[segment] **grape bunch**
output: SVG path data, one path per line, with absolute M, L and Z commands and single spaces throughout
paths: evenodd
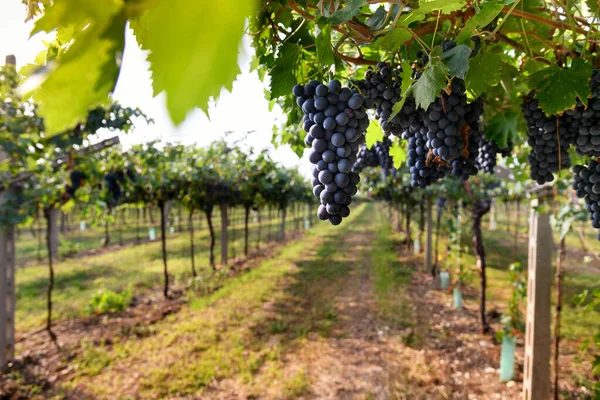
M 572 110 L 567 110 L 561 117 L 561 124 L 563 124 L 568 128 L 569 132 L 574 131 L 574 143 L 576 150 L 579 154 L 596 157 L 600 155 L 600 74 L 599 70 L 594 70 L 590 82 L 590 88 L 592 96 L 588 104 L 587 109 L 578 99 L 577 106 Z
M 497 154 L 499 153 L 499 149 L 495 142 L 486 140 L 482 138 L 479 144 L 479 155 L 477 158 L 477 165 L 478 169 L 482 170 L 486 173 L 493 174 L 496 163 Z
M 576 165 L 573 167 L 574 177 L 573 188 L 579 198 L 583 198 L 586 204 L 586 208 L 590 215 L 592 226 L 596 229 L 600 229 L 600 164 L 595 160 L 590 160 L 588 165 Z M 597 238 L 600 240 L 600 233 Z
M 106 182 L 106 186 L 105 186 L 108 198 L 106 199 L 114 204 L 112 205 L 117 204 L 122 194 L 121 185 L 124 181 L 125 175 L 122 170 L 115 172 L 110 172 L 104 176 L 104 181 Z
M 413 97 L 408 97 L 399 113 L 390 119 L 392 112 L 392 107 L 401 99 L 401 79 L 398 74 L 401 70 L 391 67 L 388 63 L 380 62 L 376 65 L 375 70 L 371 69 L 365 71 L 364 80 L 355 81 L 354 84 L 358 87 L 365 97 L 365 108 L 375 108 L 375 115 L 383 131 L 386 136 L 393 135 L 399 137 L 408 126 L 420 117 L 415 101 Z
M 559 157 L 560 159 L 560 169 L 567 169 L 570 165 L 570 158 L 568 152 L 569 143 L 567 140 L 566 127 L 560 125 L 559 119 L 555 116 L 546 116 L 540 108 L 538 100 L 532 98 L 531 94 L 524 98 L 522 105 L 522 110 L 527 124 L 528 132 L 527 130 L 528 143 L 531 149 L 528 159 L 530 166 L 530 177 L 540 185 L 554 180 L 553 173 L 559 171 Z
M 69 197 L 73 197 L 75 193 L 85 182 L 86 178 L 86 174 L 80 171 L 76 170 L 72 170 L 70 173 L 70 182 L 66 186 L 66 192 Z
M 307 132 L 305 143 L 312 148 L 308 157 L 312 164 L 313 186 L 313 194 L 319 197 L 321 202 L 317 213 L 318 219 L 327 220 L 334 225 L 340 224 L 343 218 L 350 214 L 349 206 L 352 201 L 352 196 L 356 194 L 360 177 L 356 172 L 352 172 L 352 167 L 357 158 L 357 152 L 360 145 L 364 144 L 364 134 L 369 123 L 368 116 L 363 106 L 365 99 L 356 89 L 343 88 L 339 80 L 333 80 L 326 85 L 314 80 L 304 86 L 295 84 L 293 91 L 298 106 L 302 108 L 304 115 L 303 129 Z
M 440 165 L 432 161 L 429 157 L 429 150 L 427 146 L 427 129 L 422 125 L 419 130 L 414 131 L 412 127 L 408 129 L 412 132 L 406 135 L 409 137 L 408 142 L 408 146 L 407 165 L 409 166 L 411 175 L 411 186 L 415 188 L 424 188 L 436 182 L 447 174 L 449 167 Z
M 366 145 L 362 144 L 360 147 L 357 155 L 357 159 L 352 168 L 352 172 L 360 173 L 364 168 L 369 167 L 374 167 L 379 165 L 379 160 L 376 154 L 373 149 L 368 149 Z
M 389 153 L 390 148 L 392 143 L 390 139 L 385 136 L 382 142 L 376 142 L 373 146 L 373 150 L 376 155 L 378 161 L 378 165 L 385 170 L 390 170 L 393 168 L 393 164 L 392 159 Z

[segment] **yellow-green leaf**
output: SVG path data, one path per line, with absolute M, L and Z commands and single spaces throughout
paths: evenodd
M 395 140 L 389 150 L 389 153 L 393 160 L 394 168 L 399 169 L 405 161 L 407 157 L 406 150 L 402 143 Z
M 371 120 L 366 132 L 366 145 L 370 150 L 375 143 L 383 141 L 384 137 L 383 131 L 379 124 L 377 120 Z
M 254 11 L 258 1 L 223 0 L 206 2 L 202 1 L 191 2 L 186 0 L 156 0 L 134 25 L 139 44 L 150 52 L 148 57 L 151 67 L 155 94 L 165 90 L 167 107 L 172 120 L 177 124 L 184 120 L 188 112 L 197 107 L 207 111 L 209 99 L 218 97 L 222 88 L 231 84 L 235 79 L 239 71 L 237 61 L 239 48 L 243 34 L 245 21 Z

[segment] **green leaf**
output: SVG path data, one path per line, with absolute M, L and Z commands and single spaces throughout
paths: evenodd
M 392 145 L 389 150 L 389 155 L 392 157 L 393 161 L 394 168 L 399 169 L 406 160 L 407 156 L 405 146 L 397 141 L 394 141 Z
M 458 45 L 451 49 L 442 53 L 441 56 L 442 60 L 444 60 L 448 68 L 451 75 L 464 79 L 465 75 L 469 68 L 469 58 L 471 54 L 471 50 L 468 46 L 464 45 Z
M 586 0 L 586 2 L 587 6 L 590 11 L 598 16 L 600 16 L 600 2 L 597 0 Z
M 392 108 L 392 112 L 388 120 L 393 119 L 401 110 L 406 100 L 407 96 L 405 95 L 408 91 L 412 84 L 412 68 L 410 63 L 407 59 L 401 62 L 401 71 L 399 76 L 401 80 L 401 85 L 400 83 L 402 99 L 395 103 Z
M 497 144 L 501 148 L 506 148 L 509 139 L 514 142 L 518 134 L 517 126 L 520 117 L 520 113 L 514 112 L 507 112 L 505 113 L 497 113 L 491 118 L 486 129 L 485 134 L 486 139 L 491 140 Z
M 469 60 L 469 69 L 465 77 L 466 90 L 469 92 L 470 97 L 474 99 L 478 97 L 488 89 L 489 87 L 494 86 L 500 81 L 501 75 L 501 53 L 488 48 L 488 51 L 483 51 Z
M 122 7 L 121 3 L 113 0 L 100 0 L 90 1 L 70 0 L 54 0 L 49 7 L 44 9 L 43 15 L 36 21 L 33 29 L 31 35 L 42 31 L 51 32 L 58 28 L 69 26 L 70 30 L 75 26 L 79 30 L 89 24 L 97 26 L 102 26 L 112 19 L 112 17 L 118 13 Z M 63 37 L 63 31 L 59 30 L 59 37 Z
M 401 26 L 387 33 L 386 35 L 375 40 L 373 47 L 392 52 L 396 51 L 400 46 L 409 41 L 412 37 L 408 29 L 408 28 Z
M 217 2 L 190 2 L 186 0 L 157 0 L 150 3 L 147 11 L 142 15 L 141 20 L 135 23 L 137 40 L 143 48 L 150 51 L 148 58 L 151 68 L 155 93 L 166 91 L 166 105 L 172 120 L 177 124 L 182 122 L 189 111 L 197 106 L 207 112 L 209 98 L 218 98 L 222 88 L 231 84 L 235 79 L 239 71 L 237 59 L 246 20 L 254 11 L 257 2 L 253 1 L 221 0 Z
M 346 6 L 339 10 L 334 13 L 330 18 L 331 24 L 336 25 L 349 20 L 360 13 L 360 8 L 366 4 L 366 0 L 346 0 Z
M 75 125 L 86 118 L 89 110 L 108 101 L 110 92 L 114 90 L 120 67 L 121 56 L 123 52 L 125 27 L 126 20 L 123 13 L 116 15 L 104 32 L 97 29 L 86 29 L 74 42 L 61 59 L 59 64 L 55 69 L 51 69 L 46 78 L 38 88 L 34 89 L 31 93 L 39 106 L 38 113 L 44 118 L 45 132 L 49 136 L 70 130 Z
M 467 43 L 472 35 L 475 33 L 476 29 L 484 28 L 496 18 L 503 8 L 504 6 L 503 2 L 494 2 L 490 1 L 481 3 L 479 11 L 472 17 L 468 19 L 465 25 L 459 34 L 456 39 L 457 43 L 462 44 Z
M 448 14 L 455 11 L 462 9 L 466 4 L 466 0 L 434 0 L 430 1 L 420 1 L 419 4 L 418 12 L 425 14 L 428 14 L 436 10 L 440 10 L 444 14 Z
M 325 24 L 321 29 L 321 31 L 316 39 L 316 46 L 318 59 L 320 65 L 325 66 L 330 66 L 334 64 L 335 60 L 333 52 L 331 45 L 331 25 Z
M 293 87 L 296 83 L 296 79 L 294 75 L 294 69 L 298 57 L 302 49 L 298 44 L 285 43 L 279 50 L 278 56 L 275 61 L 273 69 L 270 71 L 271 83 L 271 100 L 281 96 L 289 96 Z
M 382 28 L 385 21 L 386 14 L 387 14 L 386 10 L 384 6 L 381 6 L 367 19 L 366 24 L 369 26 L 373 29 L 377 30 Z
M 424 69 L 420 78 L 413 83 L 406 93 L 405 97 L 412 94 L 415 98 L 416 106 L 426 110 L 430 104 L 434 102 L 436 98 L 440 96 L 441 91 L 447 86 L 448 67 L 438 58 L 432 58 Z
M 529 86 L 536 89 L 536 97 L 539 101 L 540 107 L 546 115 L 556 115 L 568 109 L 575 108 L 577 98 L 586 106 L 590 94 L 589 81 L 593 67 L 586 61 L 580 58 L 574 60 L 569 68 L 562 68 L 557 65 L 552 65 L 535 73 L 529 77 Z
M 370 150 L 375 143 L 383 141 L 384 137 L 383 131 L 379 124 L 377 120 L 371 120 L 366 132 L 366 145 Z

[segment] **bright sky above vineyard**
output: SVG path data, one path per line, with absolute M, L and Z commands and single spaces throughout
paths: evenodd
M 281 109 L 277 106 L 270 112 L 264 96 L 264 89 L 269 86 L 262 83 L 256 73 L 249 71 L 249 55 L 252 50 L 246 37 L 240 56 L 240 64 L 242 72 L 234 84 L 232 93 L 223 92 L 219 102 L 210 106 L 210 120 L 200 109 L 190 113 L 184 123 L 176 128 L 170 121 L 164 103 L 164 93 L 153 99 L 152 94 L 151 77 L 146 60 L 146 53 L 136 45 L 133 33 L 129 31 L 126 38 L 127 43 L 126 47 L 120 79 L 113 97 L 125 106 L 139 107 L 156 122 L 148 127 L 142 120 L 138 123 L 135 131 L 127 135 L 121 135 L 121 141 L 127 146 L 149 140 L 160 138 L 166 141 L 179 141 L 183 143 L 196 143 L 207 146 L 224 132 L 231 131 L 241 134 L 246 131 L 254 131 L 247 142 L 257 148 L 271 148 L 271 157 L 289 167 L 299 164 L 298 156 L 286 146 L 275 149 L 271 144 L 272 127 L 275 122 L 281 118 Z M 34 22 L 23 23 L 26 13 L 25 7 L 19 1 L 2 1 L 0 5 L 0 14 L 3 18 L 0 27 L 0 55 L 2 64 L 7 54 L 15 54 L 19 66 L 31 62 L 38 53 L 44 49 L 43 40 L 52 36 L 44 33 L 39 34 L 28 40 Z M 300 170 L 304 175 L 310 174 L 308 160 L 302 160 Z M 234 134 L 235 139 L 241 137 Z

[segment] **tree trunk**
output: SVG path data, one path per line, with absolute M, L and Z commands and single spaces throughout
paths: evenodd
M 44 213 L 47 224 L 46 240 L 48 256 L 49 278 L 47 293 L 47 314 L 46 329 L 52 341 L 56 344 L 56 336 L 52 330 L 52 294 L 54 286 L 53 252 L 52 237 L 54 234 L 52 227 L 52 225 L 56 223 L 56 209 L 52 208 L 45 208 Z
M 279 239 L 282 243 L 285 239 L 285 225 L 286 221 L 287 207 L 283 206 L 282 208 L 281 219 L 281 223 L 280 230 Z
M 60 211 L 60 217 L 61 215 L 60 224 L 60 233 L 64 235 L 66 234 L 66 216 L 64 212 Z
M 209 259 L 210 264 L 214 272 L 216 269 L 214 252 L 215 242 L 215 235 L 213 226 L 212 221 L 212 213 L 207 211 L 205 211 L 205 213 L 209 230 L 211 240 L 210 244 Z
M 166 239 L 166 220 L 167 216 L 165 212 L 165 205 L 164 201 L 159 203 L 161 222 L 161 233 L 162 249 L 162 253 L 164 272 L 164 288 L 163 293 L 165 298 L 169 299 L 169 278 L 167 264 Z
M 436 207 L 437 211 L 435 238 L 435 247 L 434 260 L 433 265 L 434 275 L 437 273 L 438 269 L 439 247 L 439 235 L 441 219 L 443 213 L 443 209 L 440 207 Z
M 480 200 L 474 202 L 473 209 L 473 220 L 472 224 L 473 232 L 473 244 L 477 262 L 477 266 L 480 278 L 480 310 L 481 332 L 485 334 L 489 332 L 490 328 L 486 318 L 486 266 L 485 251 L 481 228 L 481 221 L 483 216 L 490 211 L 491 205 L 490 200 Z
M 419 237 L 419 245 L 420 243 L 419 251 L 421 254 L 424 250 L 423 237 L 425 224 L 424 213 L 425 207 L 424 200 L 423 198 L 420 202 L 420 216 Z
M 193 217 L 194 211 L 192 208 L 189 213 L 189 228 L 190 232 L 191 258 L 192 274 L 194 278 L 198 275 L 197 274 L 195 268 L 195 258 L 194 237 L 194 228 Z
M 141 209 L 137 208 L 136 227 L 136 243 L 139 244 L 140 242 L 140 210 Z
M 409 250 L 412 248 L 412 241 L 411 234 L 409 205 L 407 202 L 406 207 L 407 211 L 406 216 L 406 237 L 407 241 L 406 245 L 406 249 Z
M 258 226 L 257 241 L 256 248 L 259 249 L 260 245 L 261 234 L 262 228 L 262 221 L 261 219 L 260 208 L 257 213 Z
M 554 340 L 553 347 L 554 345 L 553 381 L 554 391 L 553 389 L 554 400 L 559 400 L 559 368 L 560 342 L 561 336 L 560 332 L 561 322 L 561 317 L 563 297 L 563 292 L 564 270 L 563 265 L 566 249 L 566 236 L 561 239 L 559 251 L 557 257 L 557 262 L 555 276 L 555 288 L 556 300 L 554 320 Z
M 228 206 L 225 204 L 220 204 L 221 224 L 221 263 L 224 267 L 228 262 L 228 227 L 229 223 L 228 216 Z
M 107 247 L 110 243 L 109 225 L 108 220 L 108 216 L 105 220 L 105 234 L 103 247 Z M 107 211 L 107 215 L 110 215 L 112 212 L 113 211 L 109 208 Z
M 250 207 L 246 206 L 245 209 L 244 233 L 244 255 L 247 256 L 248 254 L 249 231 L 248 227 L 249 221 Z

